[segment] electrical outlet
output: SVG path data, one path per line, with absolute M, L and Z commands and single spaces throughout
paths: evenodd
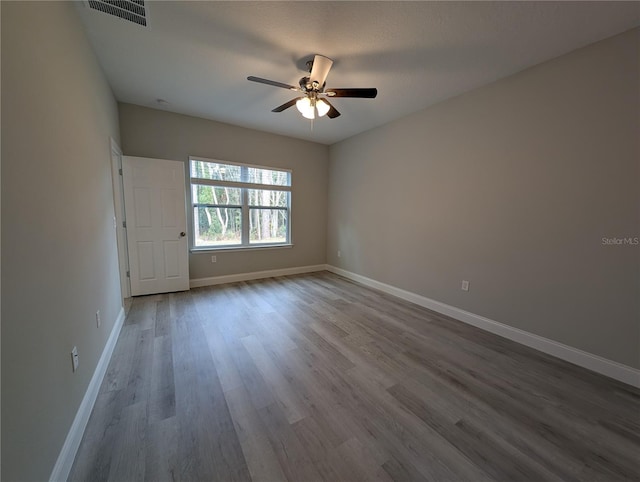
M 461 289 L 464 291 L 469 291 L 469 281 L 465 280 L 462 280 Z
M 97 310 L 95 315 L 96 319 L 96 324 L 98 328 L 101 326 L 101 319 L 100 310 Z
M 72 362 L 72 371 L 74 372 L 78 369 L 79 363 L 79 357 L 77 347 L 74 346 L 71 352 Z
M 216 263 L 217 262 L 217 258 L 214 254 L 212 257 L 211 255 L 211 261 L 212 263 Z
M 341 252 L 339 249 L 337 252 L 337 257 L 340 258 L 341 258 Z

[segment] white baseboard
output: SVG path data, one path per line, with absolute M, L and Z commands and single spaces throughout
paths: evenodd
M 640 388 L 640 370 L 616 362 L 523 330 L 509 326 L 475 314 L 428 298 L 327 264 L 327 270 L 364 285 L 384 292 L 474 326 L 582 367 L 633 386 Z
M 272 277 L 300 274 L 327 270 L 327 266 L 323 264 L 319 265 L 305 266 L 299 267 L 278 269 L 229 275 L 194 279 L 190 279 L 190 287 L 192 288 L 216 285 L 220 284 L 260 279 Z
M 84 396 L 66 438 L 55 465 L 50 476 L 50 482 L 62 482 L 67 480 L 84 433 L 87 424 L 97 397 L 110 360 L 116 344 L 119 334 L 125 319 L 125 313 L 124 308 L 121 308 L 114 325 Z

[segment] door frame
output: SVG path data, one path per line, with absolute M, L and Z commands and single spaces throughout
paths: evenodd
M 116 233 L 121 292 L 122 298 L 127 298 L 131 297 L 131 292 L 129 275 L 129 264 L 126 227 L 126 218 L 124 204 L 124 193 L 122 173 L 122 151 L 114 139 L 110 137 L 111 153 L 111 168 L 115 217 L 114 218 Z

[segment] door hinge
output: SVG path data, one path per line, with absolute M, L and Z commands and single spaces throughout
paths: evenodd
M 123 221 L 122 224 L 123 228 L 126 228 L 127 227 L 126 222 L 127 221 Z
M 122 176 L 123 174 L 123 169 L 121 168 L 119 168 L 118 172 L 120 173 L 118 174 Z
M 130 278 L 130 271 L 127 271 L 126 273 L 126 277 Z

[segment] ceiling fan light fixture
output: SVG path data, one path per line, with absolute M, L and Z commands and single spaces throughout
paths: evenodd
M 322 99 L 318 99 L 316 103 L 316 107 L 318 112 L 318 116 L 321 117 L 327 114 L 327 113 L 330 109 L 330 107 L 327 102 Z

